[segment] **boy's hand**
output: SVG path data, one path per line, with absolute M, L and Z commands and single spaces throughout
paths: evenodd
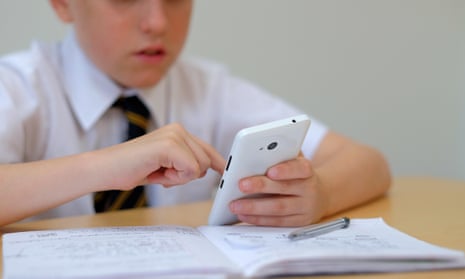
M 260 193 L 269 195 L 266 197 L 241 199 L 231 202 L 230 207 L 231 211 L 238 216 L 240 221 L 256 225 L 273 226 L 301 226 L 318 221 L 325 213 L 327 205 L 327 199 L 326 195 L 323 191 L 319 180 L 313 169 L 311 162 L 301 155 L 298 158 L 275 165 L 268 170 L 265 176 L 255 176 L 242 179 L 239 184 L 239 187 L 243 193 L 248 194 Z
M 209 168 L 213 169 L 221 173 L 225 165 L 225 160 L 213 147 L 188 132 L 180 124 L 170 124 L 145 135 L 119 145 L 106 149 L 107 157 L 112 161 L 107 165 L 112 167 L 111 183 L 106 184 L 113 189 L 129 190 L 137 185 L 152 184 L 160 184 L 166 187 L 184 184 L 190 181 L 204 176 Z

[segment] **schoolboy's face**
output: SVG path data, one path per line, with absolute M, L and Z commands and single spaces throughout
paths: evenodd
M 80 45 L 90 59 L 102 70 L 119 84 L 125 87 L 144 88 L 155 85 L 163 76 L 181 52 L 187 36 L 192 9 L 192 0 L 49 0 L 62 21 L 73 22 Z

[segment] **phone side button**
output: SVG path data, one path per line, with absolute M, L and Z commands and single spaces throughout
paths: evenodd
M 220 183 L 219 188 L 220 189 L 223 187 L 224 179 L 222 179 Z
M 226 166 L 225 171 L 228 171 L 232 158 L 231 154 L 228 159 L 227 165 Z

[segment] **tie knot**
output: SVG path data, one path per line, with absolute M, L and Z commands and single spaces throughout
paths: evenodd
M 142 135 L 146 132 L 148 125 L 150 115 L 149 111 L 145 105 L 138 96 L 132 96 L 128 97 L 121 97 L 115 102 L 113 106 L 117 107 L 121 107 L 129 123 L 128 140 Z
M 123 111 L 130 111 L 138 114 L 145 118 L 149 118 L 150 114 L 150 113 L 146 106 L 140 99 L 138 96 L 134 95 L 135 96 L 125 97 L 121 97 L 112 105 L 115 107 L 119 107 L 123 109 Z

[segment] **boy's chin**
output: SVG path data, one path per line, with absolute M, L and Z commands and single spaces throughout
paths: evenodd
M 126 79 L 120 81 L 116 80 L 116 84 L 117 82 L 121 87 L 126 88 L 150 88 L 156 86 L 159 82 L 161 78 L 162 77 L 158 77 L 154 78 L 154 76 L 150 76 L 152 77 L 141 79 L 142 78 Z

